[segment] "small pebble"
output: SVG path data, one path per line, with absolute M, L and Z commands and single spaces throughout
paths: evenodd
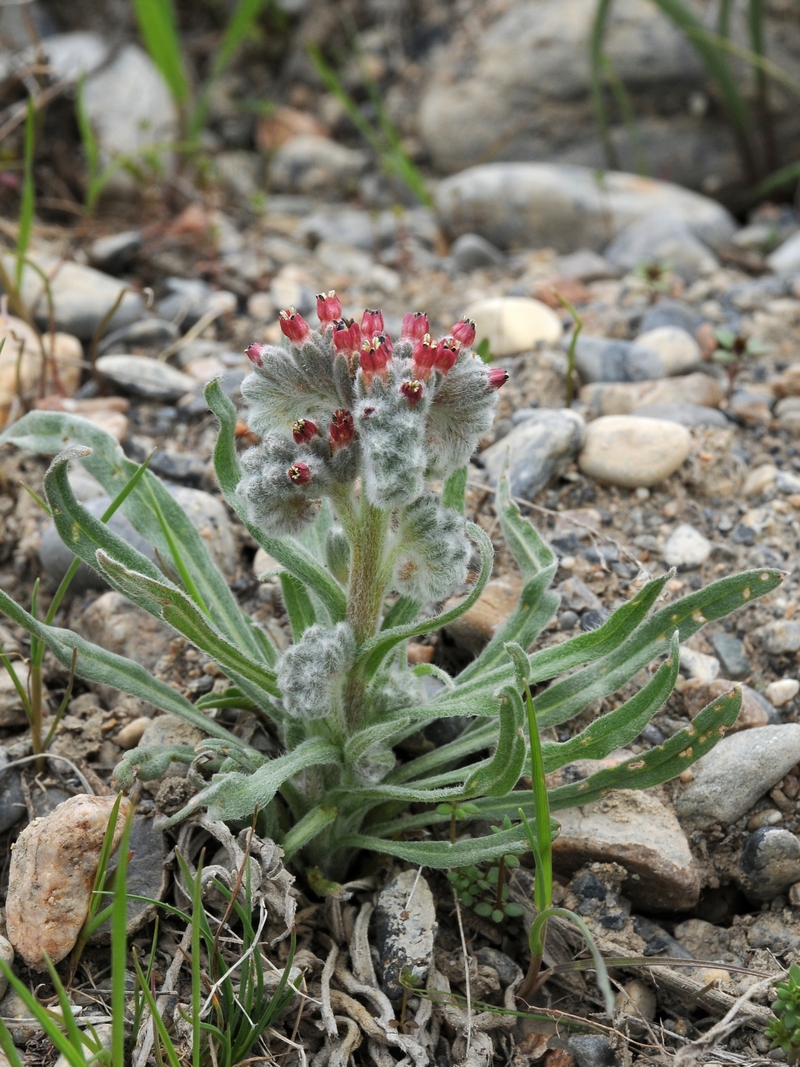
M 668 566 L 683 570 L 693 569 L 702 565 L 708 558 L 711 552 L 712 545 L 702 533 L 690 524 L 682 523 L 672 532 L 666 543 L 664 551 L 664 560 Z
M 772 655 L 784 655 L 800 651 L 800 623 L 790 620 L 777 620 L 759 628 L 756 632 L 760 635 L 764 651 Z
M 676 423 L 629 416 L 606 416 L 595 420 L 587 426 L 585 444 L 579 458 L 579 465 L 584 473 L 600 482 L 627 488 L 652 487 L 671 475 L 684 463 L 691 450 L 691 435 L 685 427 Z
M 507 356 L 531 350 L 540 342 L 556 343 L 564 331 L 557 314 L 541 302 L 526 297 L 491 297 L 472 303 L 465 314 L 476 322 L 476 340 L 489 339 L 490 350 L 495 357 Z
M 0 960 L 10 969 L 13 965 L 15 955 L 13 947 L 6 937 L 0 935 Z M 8 987 L 8 981 L 4 974 L 0 974 L 0 999 L 4 996 Z
M 129 750 L 137 747 L 146 729 L 150 722 L 150 718 L 146 716 L 141 716 L 128 723 L 120 729 L 116 737 L 117 742 L 124 750 Z
M 789 678 L 785 678 L 770 683 L 765 690 L 765 695 L 775 707 L 781 707 L 793 700 L 800 690 L 800 680 Z
M 731 634 L 722 631 L 714 633 L 710 637 L 711 644 L 720 660 L 724 671 L 728 678 L 739 679 L 746 677 L 751 671 L 751 666 L 745 653 L 743 641 Z

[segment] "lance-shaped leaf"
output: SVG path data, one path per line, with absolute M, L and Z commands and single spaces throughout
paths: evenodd
M 241 742 L 225 728 L 196 710 L 194 706 L 167 684 L 153 677 L 152 673 L 134 661 L 107 651 L 85 640 L 69 630 L 46 625 L 36 619 L 0 590 L 0 610 L 29 633 L 43 641 L 63 666 L 72 669 L 73 650 L 77 650 L 75 673 L 83 679 L 112 686 L 152 704 L 159 709 L 173 713 L 202 731 L 241 747 Z
M 168 561 L 171 557 L 171 548 L 153 504 L 154 499 L 181 553 L 182 559 L 216 627 L 229 638 L 261 660 L 264 654 L 253 623 L 240 609 L 225 579 L 211 558 L 202 539 L 182 509 L 155 475 L 147 471 L 122 505 L 122 510 L 138 533 Z M 92 449 L 80 462 L 102 485 L 112 500 L 123 489 L 140 466 L 128 459 L 115 439 L 103 429 L 86 419 L 60 412 L 33 411 L 0 434 L 0 444 L 8 442 L 30 451 L 54 455 L 75 443 Z
M 248 823 L 256 809 L 262 811 L 267 808 L 284 782 L 311 767 L 341 763 L 341 751 L 331 743 L 320 738 L 313 738 L 303 742 L 292 751 L 262 765 L 251 775 L 233 772 L 215 775 L 209 785 L 203 789 L 180 811 L 162 823 L 164 827 L 174 825 L 199 808 L 207 808 L 210 818 Z
M 576 715 L 588 704 L 617 690 L 657 655 L 666 650 L 673 634 L 677 629 L 681 643 L 685 641 L 706 623 L 728 615 L 737 608 L 775 589 L 782 581 L 782 573 L 776 570 L 760 569 L 725 578 L 664 608 L 645 622 L 619 647 L 598 662 L 551 686 L 537 697 L 537 715 L 541 728 L 564 722 Z
M 471 774 L 464 785 L 464 796 L 502 796 L 515 786 L 522 773 L 526 754 L 526 744 L 523 726 L 524 712 L 521 698 L 515 687 L 507 686 L 500 692 L 498 702 L 499 728 L 496 748 L 490 760 Z
M 668 658 L 661 664 L 651 680 L 634 696 L 614 710 L 599 717 L 578 735 L 563 743 L 542 743 L 544 765 L 546 774 L 576 759 L 602 759 L 616 749 L 623 747 L 637 737 L 664 703 L 674 688 L 679 669 L 679 642 L 677 631 L 673 636 Z
M 161 618 L 200 649 L 209 655 L 234 676 L 248 681 L 259 690 L 275 696 L 280 696 L 274 672 L 253 661 L 214 630 L 188 596 L 162 578 L 156 579 L 127 568 L 100 548 L 96 553 L 98 569 L 110 582 L 130 599 L 142 604 L 151 614 Z M 252 698 L 253 690 L 246 694 Z
M 528 845 L 524 827 L 518 824 L 511 828 L 489 836 L 463 839 L 452 844 L 448 841 L 437 841 L 409 842 L 362 834 L 346 836 L 341 842 L 342 848 L 356 848 L 391 855 L 412 863 L 436 869 L 450 869 L 493 861 L 509 853 L 521 853 L 527 851 Z M 449 816 L 442 819 L 449 820 Z
M 344 763 L 351 767 L 375 745 L 393 743 L 396 736 L 401 734 L 408 725 L 410 720 L 401 717 L 372 725 L 356 732 L 347 739 L 344 746 Z
M 221 490 L 227 502 L 239 517 L 258 544 L 292 574 L 317 595 L 327 611 L 331 623 L 343 621 L 346 615 L 346 595 L 337 582 L 308 549 L 293 538 L 274 538 L 266 535 L 250 521 L 246 507 L 235 492 L 242 476 L 235 440 L 236 412 L 231 400 L 223 393 L 218 381 L 214 380 L 206 387 L 205 396 L 209 407 L 220 423 L 220 430 L 214 452 L 214 463 Z
M 304 584 L 292 574 L 287 571 L 281 571 L 279 577 L 284 605 L 291 625 L 294 642 L 299 641 L 305 631 L 317 621 L 316 614 L 313 604 Z
M 478 544 L 481 554 L 481 570 L 470 594 L 458 605 L 429 619 L 379 632 L 375 637 L 364 643 L 360 650 L 356 666 L 361 668 L 367 678 L 372 677 L 389 651 L 405 640 L 436 630 L 453 622 L 467 611 L 477 601 L 484 589 L 491 573 L 494 552 L 491 542 L 485 532 L 474 523 L 466 523 L 467 534 Z
M 284 854 L 284 858 L 288 862 L 294 854 L 327 829 L 335 822 L 338 816 L 338 811 L 331 807 L 316 807 L 307 813 L 299 822 L 295 823 L 281 841 L 281 848 Z

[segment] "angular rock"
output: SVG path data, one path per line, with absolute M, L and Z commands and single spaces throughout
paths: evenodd
M 136 353 L 141 354 L 140 349 L 154 348 L 160 350 L 172 344 L 180 335 L 180 329 L 171 321 L 153 316 L 148 316 L 105 335 L 98 349 L 99 355 Z
M 800 843 L 795 835 L 788 830 L 777 827 L 762 827 L 754 832 L 747 841 L 739 862 L 739 881 L 747 896 L 754 900 L 767 902 L 786 892 L 790 886 L 800 881 Z
M 686 837 L 673 813 L 652 794 L 632 790 L 612 790 L 600 801 L 558 812 L 556 817 L 562 829 L 553 843 L 553 862 L 557 870 L 570 873 L 589 862 L 618 863 L 627 869 L 629 876 L 622 889 L 635 905 L 645 905 L 648 911 L 686 910 L 696 905 L 699 896 L 700 881 Z
M 658 355 L 665 373 L 670 376 L 686 373 L 694 369 L 701 360 L 701 351 L 699 345 L 692 335 L 680 327 L 665 325 L 652 328 L 638 335 L 635 342 L 636 346 L 653 351 Z
M 771 789 L 800 759 L 800 725 L 794 724 L 770 725 L 726 736 L 706 755 L 692 767 L 693 779 L 679 791 L 675 800 L 676 811 L 681 819 L 702 829 L 718 822 L 725 826 L 730 825 L 747 812 L 756 800 Z
M 639 414 L 641 409 L 664 405 L 690 405 L 706 409 L 717 408 L 725 396 L 725 389 L 718 380 L 702 372 L 697 372 L 688 375 L 651 381 L 595 383 L 582 387 L 579 398 L 595 413 L 605 415 Z M 724 426 L 727 421 L 722 415 Z
M 551 309 L 539 301 L 524 297 L 491 297 L 472 303 L 465 314 L 476 323 L 476 344 L 486 337 L 489 341 L 490 351 L 496 357 L 512 355 L 532 349 L 540 342 L 553 343 L 558 341 L 563 331 L 560 319 Z
M 502 439 L 480 454 L 492 485 L 497 483 L 508 461 L 512 495 L 531 500 L 576 457 L 584 440 L 585 428 L 584 421 L 577 412 L 563 409 L 537 409 L 531 417 L 516 427 Z
M 450 250 L 454 265 L 458 271 L 467 273 L 480 268 L 498 266 L 504 262 L 504 256 L 496 247 L 484 238 L 476 234 L 467 233 L 460 236 L 455 240 Z
M 703 534 L 690 524 L 682 523 L 672 531 L 665 545 L 663 558 L 668 567 L 675 567 L 679 570 L 688 570 L 701 566 L 708 558 L 712 549 L 711 543 Z
M 691 451 L 691 437 L 687 429 L 679 424 L 631 416 L 613 416 L 600 417 L 588 425 L 583 449 L 578 459 L 582 472 L 601 482 L 626 488 L 650 487 L 659 483 L 679 469 Z
M 96 362 L 97 371 L 121 390 L 147 399 L 168 403 L 198 389 L 198 381 L 162 361 L 142 356 L 124 355 L 108 355 L 99 358 Z
M 641 266 L 657 265 L 667 267 L 688 281 L 712 272 L 719 267 L 719 262 L 707 246 L 677 214 L 671 211 L 651 213 L 631 223 L 604 250 L 605 257 L 621 270 L 631 271 Z
M 705 683 L 710 682 L 719 676 L 720 664 L 716 657 L 705 654 L 694 649 L 683 643 L 680 647 L 680 663 L 681 671 L 685 673 L 690 680 L 695 680 Z M 685 683 L 681 689 L 682 693 L 686 687 Z
M 757 496 L 761 494 L 774 483 L 778 470 L 773 464 L 762 464 L 750 471 L 745 479 L 742 489 L 742 493 L 743 497 Z
M 378 976 L 384 991 L 394 1003 L 402 999 L 404 991 L 401 982 L 403 971 L 408 970 L 414 978 L 424 983 L 432 962 L 436 924 L 435 905 L 429 885 L 419 870 L 409 869 L 396 876 L 379 895 L 375 910 L 375 939 L 379 955 Z
M 28 721 L 24 707 L 12 678 L 3 665 L 0 663 L 0 728 L 11 728 L 26 725 Z M 27 689 L 29 680 L 29 669 L 25 662 L 16 659 L 12 661 L 15 673 L 22 688 Z
M 800 271 L 800 232 L 794 234 L 785 241 L 767 257 L 766 264 L 775 272 L 781 274 L 792 274 Z
M 736 390 L 729 399 L 728 410 L 732 417 L 749 427 L 764 426 L 769 426 L 772 420 L 772 413 L 771 408 L 773 399 L 772 394 L 755 390 Z
M 800 623 L 793 620 L 782 619 L 774 621 L 758 628 L 756 632 L 760 638 L 764 651 L 771 655 L 783 655 L 795 653 L 800 651 Z
M 743 642 L 732 634 L 721 631 L 710 634 L 710 641 L 721 662 L 723 668 L 727 676 L 734 679 L 740 679 L 746 677 L 751 671 L 751 667 L 748 661 Z
M 602 256 L 588 249 L 582 249 L 570 254 L 558 257 L 553 263 L 553 269 L 558 277 L 569 279 L 574 279 L 587 283 L 592 281 L 609 279 L 618 277 L 619 271 Z
M 731 215 L 716 202 L 675 185 L 606 170 L 600 183 L 593 168 L 551 163 L 491 163 L 469 168 L 439 183 L 435 196 L 437 210 L 444 227 L 454 236 L 471 231 L 481 235 L 500 248 L 550 246 L 563 253 L 585 248 L 601 251 L 612 237 L 634 221 L 657 212 L 669 211 L 699 239 L 713 247 L 727 241 L 737 227 Z
M 29 966 L 38 971 L 46 970 L 45 953 L 54 964 L 60 962 L 71 950 L 87 915 L 102 844 L 115 798 L 80 795 L 71 798 L 58 806 L 51 814 L 30 823 L 17 839 L 11 857 L 6 913 L 8 939 Z M 118 844 L 131 802 L 123 796 L 114 835 L 114 845 Z
M 142 317 L 146 311 L 143 299 L 138 293 L 128 290 L 125 283 L 86 266 L 33 253 L 28 257 L 49 281 L 56 327 L 84 341 L 91 340 L 99 324 L 113 307 L 121 292 L 124 292 L 121 302 L 107 326 L 107 330 L 117 329 Z M 21 294 L 24 303 L 32 312 L 39 327 L 46 330 L 49 323 L 49 308 L 43 277 L 31 266 L 25 266 L 22 277 Z M 3 255 L 2 260 L 5 270 L 14 271 L 14 258 Z
M 20 768 L 16 767 L 8 768 L 9 758 L 5 749 L 0 757 L 0 832 L 7 831 L 21 819 L 27 810 L 21 782 Z
M 215 311 L 220 315 L 226 315 L 235 312 L 238 302 L 235 294 L 226 290 L 216 290 L 201 280 L 172 277 L 166 280 L 168 294 L 157 303 L 156 310 L 162 318 L 175 321 L 185 329 L 194 325 L 208 312 Z

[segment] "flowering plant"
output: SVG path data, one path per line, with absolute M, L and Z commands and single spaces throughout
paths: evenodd
M 366 311 L 359 324 L 343 317 L 337 296 L 318 297 L 319 330 L 314 330 L 292 309 L 281 313 L 284 346 L 250 345 L 253 372 L 243 383 L 250 428 L 262 441 L 238 456 L 235 409 L 215 380 L 206 389 L 207 403 L 221 424 L 214 459 L 221 491 L 257 543 L 276 560 L 294 643 L 284 652 L 241 610 L 184 513 L 153 474 L 138 472 L 111 437 L 90 422 L 60 413 L 34 412 L 21 419 L 0 440 L 57 455 L 44 480 L 54 524 L 67 545 L 135 603 L 172 626 L 217 663 L 231 683 L 225 692 L 191 701 L 140 667 L 61 628 L 46 625 L 0 592 L 0 608 L 84 678 L 115 686 L 201 727 L 207 738 L 197 747 L 142 748 L 127 753 L 116 773 L 120 785 L 159 777 L 173 759 L 187 763 L 197 792 L 169 824 L 204 806 L 216 817 L 244 823 L 257 811 L 261 830 L 330 879 L 343 877 L 360 850 L 377 851 L 436 868 L 462 867 L 527 849 L 526 819 L 536 819 L 535 792 L 516 788 L 531 751 L 524 692 L 535 690 L 535 722 L 540 729 L 562 724 L 623 685 L 658 656 L 667 655 L 642 690 L 565 741 L 535 745 L 540 778 L 576 758 L 599 759 L 635 738 L 669 695 L 678 672 L 678 641 L 779 584 L 780 573 L 767 569 L 727 578 L 649 615 L 669 576 L 649 581 L 598 629 L 540 651 L 527 651 L 557 610 L 558 596 L 550 589 L 558 560 L 510 498 L 506 479 L 498 486 L 497 511 L 506 542 L 523 575 L 519 605 L 477 658 L 454 679 L 434 665 L 409 666 L 406 643 L 454 621 L 478 600 L 491 573 L 493 550 L 486 532 L 464 518 L 467 462 L 491 423 L 496 396 L 507 375 L 472 355 L 475 326 L 465 318 L 434 342 L 425 314 L 406 314 L 399 340 L 392 342 L 380 311 Z M 549 791 L 549 810 L 587 802 L 615 787 L 646 788 L 672 777 L 710 749 L 739 711 L 737 692 L 719 698 L 673 738 L 630 761 Z M 112 496 L 128 491 L 121 508 L 180 578 L 174 581 L 77 503 L 66 476 L 69 460 L 78 458 Z M 280 744 L 283 754 L 269 759 L 208 713 L 222 707 L 253 711 Z M 458 719 L 448 742 L 403 759 L 404 742 L 445 717 Z M 424 606 L 442 602 L 466 582 L 473 547 L 481 566 L 469 592 L 456 606 L 420 616 Z M 446 832 L 458 810 L 462 837 Z

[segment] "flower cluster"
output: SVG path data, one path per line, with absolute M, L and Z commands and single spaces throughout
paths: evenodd
M 371 505 L 383 509 L 405 508 L 421 498 L 427 478 L 444 478 L 467 462 L 481 436 L 491 428 L 497 389 L 508 379 L 504 370 L 487 368 L 469 349 L 475 338 L 475 324 L 468 319 L 459 320 L 445 337 L 433 339 L 428 318 L 422 311 L 404 315 L 399 339 L 393 342 L 381 311 L 366 309 L 359 322 L 343 317 L 340 299 L 332 292 L 317 296 L 318 330 L 314 330 L 293 307 L 280 313 L 280 326 L 286 340 L 283 347 L 253 344 L 246 350 L 254 369 L 241 388 L 250 406 L 250 428 L 264 440 L 244 456 L 245 477 L 238 489 L 256 523 L 270 535 L 294 534 L 315 517 L 323 497 L 335 498 L 340 489 L 359 480 Z

